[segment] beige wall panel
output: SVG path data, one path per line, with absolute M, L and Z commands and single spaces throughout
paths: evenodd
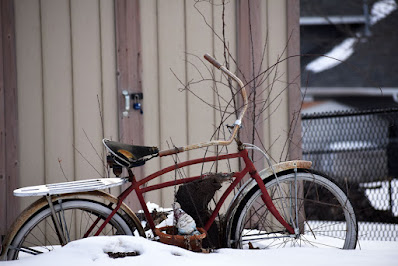
M 70 1 L 66 0 L 44 0 L 38 1 L 16 0 L 17 54 L 20 113 L 20 141 L 24 151 L 21 155 L 21 185 L 60 182 L 65 181 L 59 162 L 69 180 L 91 178 L 103 175 L 102 153 L 103 149 L 101 141 L 103 137 L 117 139 L 117 113 L 114 2 L 105 0 Z M 193 6 L 194 1 L 175 0 L 171 1 L 142 0 L 140 4 L 143 69 L 142 77 L 144 96 L 145 145 L 156 145 L 163 149 L 168 149 L 166 142 L 180 146 L 209 139 L 215 128 L 220 122 L 220 113 L 211 109 L 193 95 L 179 91 L 182 86 L 171 69 L 183 83 L 201 78 L 196 68 L 184 61 L 188 58 L 203 72 L 208 71 L 205 65 L 193 57 L 187 56 L 186 52 L 202 57 L 203 53 L 213 53 L 219 61 L 224 62 L 223 46 L 218 37 L 213 35 L 201 16 Z M 262 23 L 268 25 L 267 54 L 267 64 L 274 64 L 282 54 L 287 41 L 285 12 L 286 6 L 285 1 L 261 1 Z M 272 146 L 272 155 L 278 159 L 286 137 L 286 129 L 288 125 L 287 103 L 280 95 L 269 110 L 273 116 L 264 122 L 264 141 L 267 149 L 279 136 L 278 142 Z M 232 55 L 236 59 L 236 1 L 229 1 L 226 6 L 226 38 Z M 222 7 L 204 2 L 197 6 L 222 39 Z M 169 208 L 173 200 L 173 187 L 159 192 L 150 193 L 146 199 Z M 211 88 L 213 82 L 194 87 L 195 93 L 209 102 L 218 104 L 218 100 Z M 152 160 L 145 165 L 147 175 L 174 163 L 172 157 Z M 278 81 L 270 92 L 272 100 L 285 88 L 286 84 Z M 279 64 L 278 69 L 278 79 L 286 79 L 286 64 Z M 229 88 L 219 87 L 221 96 L 227 101 L 231 99 Z M 98 173 L 74 150 L 74 145 L 100 173 Z M 163 181 L 174 179 L 174 172 L 163 177 Z M 190 158 L 200 156 L 204 151 L 190 153 Z M 179 154 L 180 160 L 188 159 L 188 153 Z M 100 107 L 104 118 L 103 126 L 100 117 Z M 235 63 L 231 60 L 231 69 L 235 72 Z M 232 117 L 225 124 L 234 122 L 236 118 Z M 221 99 L 221 106 L 225 107 L 226 102 Z M 236 160 L 232 165 L 233 169 L 237 166 Z M 218 79 L 222 76 L 215 70 Z M 236 147 L 229 147 L 232 153 Z M 199 171 L 191 171 L 195 176 Z
M 142 50 L 142 88 L 144 97 L 142 106 L 144 111 L 144 145 L 151 146 L 158 146 L 160 143 L 160 134 L 159 129 L 160 123 L 159 104 L 160 100 L 159 95 L 158 64 L 158 60 L 157 11 L 157 0 L 144 0 L 140 2 L 140 18 Z M 145 175 L 148 175 L 159 170 L 160 168 L 160 159 L 153 159 L 144 165 L 144 171 Z M 151 202 L 160 203 L 161 201 L 161 195 L 160 191 L 146 193 L 146 199 Z M 155 180 L 149 184 L 154 184 L 159 182 L 159 180 Z
M 192 92 L 187 91 L 188 96 L 187 100 L 188 116 L 187 126 L 188 132 L 188 143 L 191 144 L 207 141 L 211 139 L 215 129 L 214 114 L 214 110 L 212 107 L 214 104 L 214 93 L 212 87 L 213 83 L 209 71 L 211 65 L 206 60 L 203 65 L 202 60 L 204 54 L 208 53 L 212 54 L 213 48 L 213 36 L 212 29 L 207 26 L 206 23 L 212 25 L 212 5 L 207 2 L 197 2 L 190 0 L 185 2 L 186 22 L 186 43 L 187 61 L 186 65 L 187 71 L 187 80 L 190 84 L 188 89 Z M 201 149 L 188 152 L 188 159 L 193 159 L 205 156 L 214 155 L 214 146 L 207 149 Z M 199 175 L 202 169 L 202 165 L 196 165 L 189 168 L 189 175 Z M 210 169 L 208 166 L 202 170 L 207 173 Z
M 43 74 L 44 104 L 44 124 L 46 171 L 46 182 L 49 183 L 59 182 L 65 180 L 58 161 L 60 160 L 66 176 L 69 180 L 73 180 L 74 176 L 74 151 L 72 146 L 73 142 L 74 128 L 73 118 L 72 79 L 71 51 L 69 1 L 65 0 L 41 0 L 41 6 L 42 28 Z
M 185 57 L 185 35 L 184 2 L 180 0 L 174 0 L 172 1 L 158 1 L 158 19 L 159 57 L 159 77 L 160 117 L 159 116 L 160 123 L 161 141 L 160 145 L 163 150 L 168 148 L 166 141 L 172 146 L 171 139 L 176 146 L 182 146 L 187 144 L 187 119 L 186 92 L 180 92 L 181 85 L 171 71 L 172 70 L 183 83 L 186 79 L 185 74 L 185 65 L 184 61 Z M 162 206 L 170 206 L 173 200 L 173 188 L 163 190 L 162 199 Z M 168 157 L 161 160 L 162 167 L 173 164 L 172 159 Z M 174 173 L 164 177 L 163 180 L 170 179 L 174 179 Z M 186 153 L 178 155 L 180 159 L 183 160 L 187 159 Z
M 236 51 L 236 1 L 226 1 L 224 10 L 221 0 L 215 1 L 215 5 L 213 7 L 213 26 L 216 34 L 213 37 L 214 55 L 218 61 L 229 68 L 234 73 L 236 73 L 236 60 L 237 56 Z M 225 125 L 231 125 L 235 122 L 236 118 L 235 114 L 230 114 L 235 111 L 232 102 L 232 94 L 229 86 L 217 83 L 217 91 L 214 102 L 218 109 L 215 112 L 215 126 L 219 126 L 222 121 L 222 125 L 220 138 L 227 138 L 229 133 Z M 228 164 L 220 163 L 220 171 L 228 171 L 230 166 L 233 169 L 237 170 L 238 165 L 236 160 L 231 160 Z M 218 80 L 227 85 L 228 81 L 224 75 L 221 75 L 220 71 L 214 69 L 213 71 L 217 80 Z M 234 142 L 228 148 L 228 152 L 235 152 L 237 148 Z M 221 148 L 222 153 L 226 153 L 227 149 L 223 147 Z M 227 49 L 224 55 L 224 38 Z M 237 86 L 234 82 L 232 86 Z M 223 30 L 225 35 L 223 37 Z
M 237 33 L 236 25 L 236 1 L 226 1 L 225 6 L 225 10 L 223 11 L 222 0 L 218 0 L 213 7 L 213 23 L 216 36 L 213 36 L 214 54 L 218 61 L 229 68 L 235 74 L 237 70 L 236 65 L 237 56 L 236 51 L 236 31 Z M 218 85 L 220 100 L 215 103 L 221 106 L 223 110 L 230 101 L 232 96 L 229 86 L 222 86 Z M 221 117 L 222 113 L 216 110 L 216 125 L 219 125 L 220 121 L 226 119 Z M 230 116 L 225 123 L 233 124 L 236 119 L 236 116 Z M 224 37 L 225 39 L 225 44 L 230 54 L 229 56 L 226 50 L 224 56 Z M 214 71 L 217 79 L 221 77 L 220 71 Z M 221 81 L 227 84 L 227 80 L 223 74 Z M 230 107 L 227 112 L 234 111 Z M 226 36 L 223 36 L 223 29 Z M 224 12 L 224 21 L 223 20 L 223 12 Z M 225 23 L 224 29 L 222 24 Z M 227 59 L 225 61 L 225 55 Z
M 264 70 L 269 68 L 269 50 L 268 48 L 269 40 L 268 17 L 269 17 L 268 10 L 268 1 L 261 1 L 261 8 L 263 16 L 261 18 L 261 24 L 264 25 L 263 39 L 263 43 L 267 46 L 265 51 L 264 60 L 263 65 L 264 63 Z M 270 107 L 268 107 L 264 112 L 263 121 L 264 119 L 263 125 L 262 123 L 263 129 L 263 142 L 266 149 L 268 150 L 271 144 L 270 141 L 270 132 L 272 129 L 269 124 Z M 270 84 L 272 83 L 271 78 L 273 77 L 267 74 L 265 77 L 266 78 L 264 94 L 265 101 L 267 106 L 268 106 L 271 100 L 270 97 Z M 268 164 L 265 165 L 268 166 Z
M 275 161 L 285 160 L 285 156 L 288 146 L 285 146 L 289 123 L 288 119 L 287 84 L 287 63 L 285 61 L 278 64 L 277 68 L 274 69 L 272 78 L 276 75 L 277 81 L 274 83 L 270 92 L 270 100 L 273 101 L 269 108 L 270 115 L 269 119 L 270 137 L 269 141 L 271 146 L 270 152 Z M 275 64 L 280 60 L 286 57 L 287 34 L 286 33 L 287 29 L 286 16 L 286 1 L 268 1 L 268 31 L 269 35 L 268 42 L 269 65 Z
M 215 33 L 213 37 L 213 44 L 214 48 L 213 52 L 216 59 L 221 63 L 226 66 L 234 73 L 236 73 L 236 65 L 235 61 L 237 57 L 236 50 L 236 1 L 225 1 L 225 7 L 222 6 L 222 1 L 220 0 L 214 2 L 213 9 L 213 25 Z M 232 98 L 232 94 L 229 86 L 217 84 L 217 93 L 214 94 L 214 102 L 219 110 L 215 110 L 215 126 L 219 126 L 222 121 L 222 125 L 220 138 L 225 138 L 229 136 L 229 133 L 225 125 L 232 125 L 236 119 L 235 115 L 226 114 L 235 111 L 232 105 L 225 109 Z M 237 171 L 239 166 L 237 159 L 219 162 L 218 169 L 219 172 Z M 218 150 L 222 153 L 227 153 L 227 151 L 232 153 L 237 151 L 237 147 L 235 143 L 233 143 L 227 147 L 222 147 Z M 228 81 L 224 75 L 221 75 L 219 70 L 213 69 L 216 79 L 228 85 Z M 225 184 L 216 194 L 215 197 L 219 199 L 228 186 L 229 185 Z M 224 204 L 220 212 L 225 212 L 229 204 Z M 234 197 L 232 192 L 226 201 L 228 203 Z M 225 40 L 225 44 L 228 49 L 224 54 L 224 38 Z M 223 37 L 223 30 L 225 35 Z M 230 56 L 228 53 L 229 49 Z
M 33 185 L 66 181 L 61 166 L 68 180 L 74 180 L 76 175 L 79 179 L 103 176 L 103 149 L 101 141 L 104 135 L 115 140 L 118 132 L 117 122 L 115 52 L 114 10 L 112 1 L 73 1 L 63 0 L 51 1 L 47 0 L 37 1 L 16 0 L 15 5 L 16 13 L 17 59 L 20 109 L 19 114 L 20 138 L 21 186 Z M 73 145 L 99 170 L 99 174 L 74 150 Z M 22 199 L 22 208 L 34 200 L 33 198 Z M 83 128 L 97 152 L 95 152 L 84 133 Z M 102 126 L 99 107 L 104 118 L 104 126 Z
M 213 36 L 214 48 L 214 53 L 219 61 L 226 65 L 224 57 L 224 50 L 223 21 L 223 13 L 224 11 L 224 19 L 225 27 L 224 25 L 225 39 L 226 46 L 229 50 L 232 58 L 228 58 L 228 62 L 230 66 L 231 71 L 236 71 L 236 65 L 233 59 L 237 60 L 236 59 L 236 8 L 236 0 L 225 1 L 225 10 L 223 10 L 222 0 L 216 0 L 213 9 L 213 25 L 216 36 Z
M 101 103 L 103 129 L 101 138 L 106 138 L 114 140 L 118 139 L 117 93 L 116 82 L 116 65 L 115 42 L 115 23 L 114 2 L 107 0 L 100 0 L 100 34 L 101 38 L 100 43 L 101 51 L 101 64 L 102 86 L 101 84 L 102 94 L 99 98 Z M 106 151 L 101 142 L 99 142 L 100 147 L 98 152 L 99 152 L 101 156 L 105 161 Z M 111 189 L 111 193 L 115 195 L 119 195 L 121 191 L 121 187 L 116 187 Z M 115 177 L 114 176 L 111 169 L 105 172 L 105 176 Z
M 117 106 L 116 81 L 116 68 L 115 45 L 115 25 L 114 6 L 113 1 L 105 0 L 100 0 L 100 13 L 101 55 L 102 92 L 102 99 L 104 131 L 104 137 L 115 140 L 118 138 L 118 129 Z
M 19 145 L 20 179 L 19 183 L 21 187 L 41 184 L 45 183 L 44 174 L 45 163 L 44 158 L 43 112 L 43 105 L 41 47 L 40 20 L 40 6 L 38 0 L 16 0 L 15 5 L 16 48 L 17 60 L 17 67 L 18 99 Z M 28 206 L 35 199 L 31 198 L 21 198 L 21 210 Z
M 89 0 L 81 1 L 73 0 L 71 3 L 72 47 L 73 79 L 73 87 L 75 143 L 75 149 L 76 179 L 83 179 L 99 177 L 103 176 L 103 159 L 101 155 L 102 147 L 102 129 L 98 99 L 101 95 L 101 54 L 99 12 L 99 2 L 96 0 Z

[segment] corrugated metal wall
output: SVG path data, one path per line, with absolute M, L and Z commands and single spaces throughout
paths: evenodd
M 58 0 L 15 0 L 17 60 L 18 103 L 20 142 L 19 148 L 20 162 L 20 185 L 24 186 L 65 181 L 65 177 L 69 180 L 74 180 L 99 177 L 104 175 L 102 148 L 101 140 L 104 136 L 117 138 L 116 101 L 114 17 L 113 2 L 93 0 L 80 1 Z M 33 199 L 23 199 L 22 208 L 26 206 Z
M 224 64 L 223 27 L 224 21 L 225 39 L 232 57 L 239 62 L 238 43 L 247 42 L 250 50 L 252 39 L 239 36 L 239 19 L 248 20 L 250 15 L 242 14 L 240 8 L 248 3 L 247 1 L 226 1 L 225 11 L 221 1 L 190 1 L 176 0 L 170 1 L 153 0 L 140 2 L 143 70 L 144 112 L 145 119 L 144 128 L 146 145 L 158 144 L 164 149 L 173 143 L 177 146 L 209 140 L 221 122 L 220 106 L 224 107 L 231 98 L 230 89 L 218 85 L 219 91 L 215 91 L 212 81 L 195 84 L 198 80 L 211 78 L 207 68 L 209 64 L 200 60 L 205 53 L 211 54 Z M 288 63 L 284 60 L 268 72 L 269 77 L 259 90 L 263 95 L 263 100 L 267 100 L 268 107 L 258 124 L 261 141 L 277 161 L 286 157 L 288 147 L 285 143 L 289 133 L 287 129 L 289 126 L 287 76 Z M 251 20 L 257 15 L 257 21 L 251 23 L 251 27 L 256 26 L 258 31 L 253 33 L 259 52 L 256 56 L 264 56 L 264 60 L 258 58 L 254 59 L 260 61 L 262 66 L 255 69 L 258 74 L 286 57 L 287 37 L 287 1 L 250 1 L 252 15 Z M 150 199 L 160 203 L 165 206 L 169 206 L 173 199 L 173 188 L 151 196 Z M 173 163 L 172 158 L 151 161 L 146 168 L 148 173 Z M 178 155 L 181 160 L 202 156 L 205 152 L 200 150 Z M 227 58 L 232 70 L 236 72 L 236 62 L 231 58 Z M 191 92 L 181 91 L 182 83 L 190 85 Z M 193 167 L 189 169 L 189 174 L 196 174 L 202 169 Z M 235 118 L 232 117 L 223 124 L 232 124 Z M 174 179 L 174 173 L 162 179 Z M 247 81 L 252 80 L 248 73 L 242 73 L 247 75 Z M 234 161 L 232 167 L 236 169 L 238 163 Z M 221 74 L 215 71 L 216 78 Z M 214 110 L 209 105 L 216 106 Z
M 205 141 L 210 139 L 220 121 L 219 112 L 210 107 L 197 97 L 199 97 L 211 105 L 216 104 L 216 96 L 212 82 L 205 82 L 190 86 L 192 93 L 180 89 L 184 87 L 180 82 L 186 84 L 191 81 L 197 81 L 202 79 L 201 75 L 208 79 L 211 77 L 208 68 L 210 64 L 204 64 L 196 56 L 202 57 L 205 53 L 214 54 L 218 59 L 223 59 L 223 44 L 213 33 L 209 25 L 214 28 L 217 34 L 222 37 L 222 17 L 223 7 L 219 5 L 212 5 L 206 2 L 201 2 L 194 6 L 194 1 L 183 1 L 179 0 L 167 1 L 154 1 L 141 1 L 141 26 L 143 65 L 144 114 L 146 118 L 144 126 L 145 140 L 148 145 L 159 144 L 162 149 L 167 149 L 169 145 L 183 146 L 189 143 L 196 143 Z M 231 53 L 236 59 L 236 30 L 235 1 L 230 1 L 226 6 L 225 13 L 226 35 Z M 169 206 L 173 199 L 173 188 L 159 192 L 151 194 L 150 200 Z M 172 158 L 165 158 L 161 160 L 156 159 L 147 164 L 147 173 L 152 172 L 159 168 L 173 164 Z M 195 158 L 195 156 L 203 156 L 204 151 L 200 150 L 178 155 L 181 160 Z M 192 171 L 199 168 L 192 167 L 191 173 L 197 175 L 201 172 Z M 231 97 L 229 91 L 220 91 L 221 94 L 228 93 L 227 100 Z M 162 179 L 174 179 L 174 173 Z M 230 119 L 230 125 L 234 120 Z
M 65 181 L 64 174 L 70 180 L 100 177 L 105 174 L 101 160 L 103 156 L 101 139 L 105 137 L 117 139 L 118 131 L 116 80 L 115 21 L 114 2 L 110 0 L 15 0 L 19 113 L 20 151 L 20 185 L 24 186 Z M 164 149 L 173 143 L 178 146 L 209 140 L 220 121 L 220 112 L 210 107 L 197 97 L 201 98 L 211 105 L 218 105 L 220 97 L 213 89 L 213 80 L 191 85 L 190 89 L 198 96 L 180 89 L 183 83 L 211 78 L 212 70 L 197 57 L 207 53 L 213 54 L 219 59 L 223 59 L 222 28 L 223 5 L 211 5 L 207 1 L 199 2 L 188 0 L 141 0 L 140 4 L 142 56 L 142 75 L 145 145 L 156 145 Z M 271 54 L 264 64 L 264 68 L 278 60 L 278 56 L 282 55 L 287 42 L 286 23 L 286 1 L 259 1 L 262 24 L 269 28 L 260 38 L 267 41 L 266 54 Z M 279 144 L 274 143 L 275 139 L 285 139 L 288 125 L 287 102 L 284 96 L 284 102 L 275 101 L 270 108 L 273 118 L 263 118 L 264 142 L 276 155 L 282 150 L 284 141 Z M 225 34 L 232 57 L 237 58 L 237 2 L 228 0 L 225 9 Z M 146 199 L 168 207 L 173 199 L 172 188 L 158 193 L 151 193 Z M 173 163 L 171 158 L 155 159 L 146 164 L 146 175 Z M 202 150 L 179 155 L 181 160 L 204 155 Z M 274 85 L 271 95 L 284 95 L 284 85 Z M 226 99 L 230 100 L 230 91 L 217 92 Z M 278 67 L 278 73 L 286 73 L 286 63 Z M 23 209 L 32 199 L 22 200 Z M 232 124 L 234 120 L 231 116 L 227 123 Z M 172 174 L 164 179 L 175 178 Z M 278 79 L 287 79 L 279 74 Z M 210 27 L 214 28 L 216 36 Z

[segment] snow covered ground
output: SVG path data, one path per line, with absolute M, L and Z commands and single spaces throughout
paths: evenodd
M 46 254 L 25 258 L 19 261 L 0 262 L 0 266 L 9 266 L 13 265 L 24 266 L 38 265 L 42 266 L 49 265 L 53 266 L 102 265 L 111 266 L 136 265 L 155 266 L 171 265 L 176 266 L 181 265 L 197 266 L 226 265 L 230 266 L 255 265 L 293 265 L 297 266 L 326 265 L 359 265 L 363 266 L 372 265 L 398 265 L 398 242 L 360 241 L 360 249 L 352 250 L 319 249 L 313 248 L 288 248 L 272 250 L 243 250 L 221 249 L 209 254 L 194 253 L 180 248 L 151 241 L 143 238 L 127 236 L 114 236 L 112 237 L 94 237 L 72 242 L 61 248 Z M 133 252 L 137 252 L 141 255 L 114 259 L 109 257 L 107 252 Z

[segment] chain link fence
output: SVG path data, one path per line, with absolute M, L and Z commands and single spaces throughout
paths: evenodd
M 351 200 L 354 206 L 359 224 L 359 240 L 389 240 L 398 241 L 398 109 L 388 109 L 385 110 L 349 111 L 318 114 L 306 114 L 302 116 L 303 136 L 303 159 L 312 161 L 314 169 L 321 171 L 332 177 L 347 189 Z

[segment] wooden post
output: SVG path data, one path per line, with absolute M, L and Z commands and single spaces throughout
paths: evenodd
M 18 203 L 17 198 L 13 196 L 13 191 L 18 185 L 18 121 L 16 68 L 14 14 L 14 4 L 13 0 L 2 0 L 0 3 L 0 220 L 0 235 L 4 235 L 18 214 Z
M 244 126 L 241 130 L 241 138 L 243 142 L 251 143 L 259 147 L 262 147 L 261 139 L 264 134 L 263 126 L 256 126 L 256 123 L 262 125 L 263 115 L 259 111 L 262 105 L 261 102 L 266 98 L 262 92 L 263 88 L 259 83 L 261 78 L 257 78 L 261 68 L 264 69 L 264 66 L 261 66 L 262 62 L 264 45 L 267 45 L 262 41 L 263 36 L 266 32 L 265 26 L 261 24 L 261 0 L 240 0 L 238 6 L 238 60 L 239 68 L 238 75 L 246 86 L 249 99 L 249 106 L 245 116 Z M 257 160 L 253 157 L 257 169 L 262 169 L 266 166 L 264 160 Z M 258 156 L 258 153 L 252 153 L 251 156 Z
M 294 0 L 287 0 L 287 23 L 288 39 L 287 54 L 289 58 L 287 63 L 289 88 L 288 90 L 289 106 L 289 121 L 291 126 L 290 130 L 289 155 L 289 159 L 292 160 L 301 159 L 302 157 L 301 125 L 301 106 L 302 102 L 300 78 L 300 25 L 299 21 L 300 17 L 300 1 Z
M 3 30 L 3 18 L 2 14 L 3 6 L 2 8 L 2 1 L 0 4 L 0 245 L 5 234 L 6 230 L 6 205 L 6 184 L 5 180 L 6 172 L 5 166 L 6 162 L 5 139 L 5 97 L 4 88 L 3 65 Z
M 116 28 L 117 64 L 117 82 L 118 100 L 119 132 L 119 140 L 122 142 L 137 145 L 144 145 L 143 120 L 143 114 L 136 110 L 132 110 L 133 99 L 131 99 L 131 107 L 127 117 L 122 115 L 125 108 L 125 99 L 122 93 L 123 90 L 133 93 L 142 93 L 142 83 L 141 78 L 142 74 L 141 51 L 140 23 L 139 4 L 139 0 L 115 0 Z M 139 205 L 136 195 L 130 195 L 125 201 L 135 212 Z M 133 169 L 138 181 L 142 178 L 144 173 L 143 167 Z

